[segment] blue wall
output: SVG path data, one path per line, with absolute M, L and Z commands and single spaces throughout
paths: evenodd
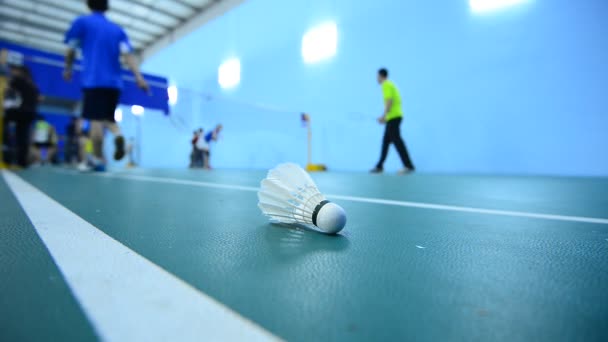
M 18 45 L 0 40 L 0 49 L 7 49 L 12 52 L 21 54 L 22 59 L 21 63 L 29 67 L 35 82 L 39 89 L 42 95 L 49 97 L 55 97 L 72 100 L 81 100 L 80 67 L 80 61 L 76 60 L 73 82 L 65 82 L 62 75 L 64 64 L 64 56 Z M 124 104 L 135 104 L 168 112 L 167 99 L 167 82 L 166 78 L 155 76 L 148 74 L 143 75 L 150 85 L 151 89 L 150 95 L 145 94 L 137 86 L 130 71 L 123 69 L 124 87 L 121 93 L 121 97 L 120 102 Z
M 388 67 L 404 98 L 405 118 L 402 131 L 415 162 L 421 171 L 582 175 L 608 175 L 608 12 L 608 0 L 531 0 L 526 4 L 485 15 L 472 15 L 466 0 L 375 1 L 355 2 L 348 0 L 249 0 L 241 6 L 192 33 L 149 59 L 143 67 L 148 71 L 166 75 L 181 87 L 212 94 L 223 99 L 209 101 L 192 94 L 181 99 L 174 112 L 187 128 L 179 130 L 165 118 L 146 116 L 143 123 L 143 155 L 150 149 L 164 158 L 150 158 L 148 166 L 186 165 L 189 151 L 190 130 L 200 125 L 211 128 L 217 121 L 225 124 L 223 139 L 214 147 L 213 162 L 216 167 L 268 167 L 285 159 L 305 163 L 305 133 L 299 123 L 298 111 L 312 112 L 314 123 L 314 159 L 338 170 L 365 170 L 373 166 L 379 154 L 382 129 L 374 121 L 382 109 L 380 90 L 375 81 L 375 72 L 380 65 Z M 338 55 L 334 58 L 318 65 L 304 65 L 300 55 L 300 44 L 303 33 L 312 26 L 326 20 L 335 20 L 339 31 Z M 217 86 L 217 68 L 224 59 L 237 56 L 242 60 L 242 83 L 235 91 L 223 92 Z M 395 169 L 400 166 L 395 151 L 391 150 L 386 169 Z M 288 110 L 273 110 L 240 103 L 264 104 Z M 162 135 L 176 143 L 169 144 L 156 138 Z

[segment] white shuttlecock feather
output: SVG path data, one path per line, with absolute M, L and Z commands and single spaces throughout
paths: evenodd
M 292 163 L 279 164 L 268 172 L 267 178 L 262 181 L 258 196 L 259 201 L 258 206 L 265 215 L 269 217 L 271 221 L 279 223 L 312 225 L 322 232 L 330 234 L 335 234 L 342 230 L 346 223 L 346 213 L 340 206 L 328 201 L 320 192 L 309 174 L 297 165 Z

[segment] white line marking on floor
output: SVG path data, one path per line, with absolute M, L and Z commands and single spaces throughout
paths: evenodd
M 24 210 L 64 276 L 69 286 L 102 340 L 109 341 L 269 341 L 280 339 L 169 273 L 107 235 L 57 202 L 12 173 L 3 171 L 2 175 Z
M 434 204 L 414 202 L 387 200 L 381 199 L 357 197 L 336 195 L 328 195 L 330 198 L 350 201 L 398 206 L 448 211 L 463 212 L 503 216 L 519 217 L 561 221 L 565 221 L 585 223 L 608 224 L 608 219 L 573 216 L 558 215 L 526 212 L 488 209 L 469 207 L 445 205 Z
M 259 189 L 256 187 L 235 185 L 188 180 L 147 176 L 135 175 L 130 175 L 110 173 L 96 173 L 95 175 L 103 177 L 112 178 L 119 178 L 136 180 L 169 184 L 185 185 L 189 185 L 210 188 L 214 188 L 231 190 L 235 190 L 257 192 Z
M 331 199 L 376 204 L 436 210 L 460 212 L 515 217 L 585 223 L 608 224 L 608 219 L 576 216 L 559 215 L 516 211 L 487 209 L 471 207 L 446 205 L 392 200 L 373 198 L 338 195 L 329 195 L 328 193 L 327 197 Z M 105 173 L 95 175 L 109 178 L 113 178 L 171 184 L 186 185 L 210 188 L 258 192 L 258 188 L 256 187 L 235 185 L 169 178 L 148 176 Z

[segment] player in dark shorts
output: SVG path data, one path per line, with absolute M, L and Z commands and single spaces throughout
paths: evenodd
M 72 69 L 77 49 L 81 50 L 84 58 L 82 64 L 81 80 L 83 91 L 83 100 L 82 117 L 91 121 L 90 134 L 93 143 L 94 167 L 99 170 L 105 169 L 105 160 L 103 152 L 104 129 L 110 130 L 115 138 L 115 147 L 114 160 L 121 160 L 125 154 L 125 140 L 114 118 L 114 113 L 119 102 L 123 81 L 121 77 L 122 70 L 120 60 L 121 55 L 125 55 L 127 65 L 134 75 L 138 86 L 148 92 L 149 87 L 140 72 L 134 57 L 132 47 L 126 34 L 120 26 L 108 20 L 104 14 L 108 9 L 108 0 L 88 0 L 87 4 L 92 13 L 88 15 L 78 17 L 72 24 L 65 36 L 65 42 L 68 46 L 64 74 L 64 78 L 70 82 L 72 75 Z

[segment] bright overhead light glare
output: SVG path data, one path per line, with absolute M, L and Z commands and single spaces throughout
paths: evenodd
M 469 0 L 469 4 L 472 11 L 476 13 L 484 13 L 493 11 L 516 5 L 521 4 L 529 0 Z
M 178 98 L 178 90 L 177 86 L 173 85 L 172 85 L 167 88 L 168 97 L 168 101 L 169 105 L 173 106 L 177 104 Z
M 144 114 L 144 108 L 141 106 L 137 105 L 133 105 L 131 108 L 131 111 L 133 115 L 140 116 Z
M 304 34 L 302 41 L 302 56 L 305 63 L 316 63 L 335 56 L 337 50 L 338 32 L 336 22 L 327 22 L 314 27 Z
M 115 110 L 114 117 L 115 121 L 119 123 L 121 122 L 123 118 L 123 114 L 122 109 L 118 108 Z
M 226 62 L 222 63 L 218 69 L 218 82 L 222 89 L 227 89 L 232 88 L 237 86 L 240 82 L 241 76 L 241 64 L 239 59 L 234 58 L 224 61 Z

